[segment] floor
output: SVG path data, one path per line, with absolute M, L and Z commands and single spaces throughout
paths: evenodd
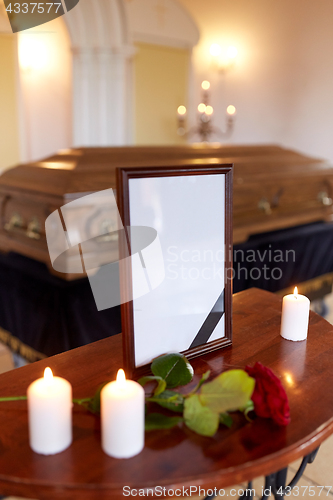
M 321 497 L 321 499 L 328 498 L 328 500 L 333 500 L 333 434 L 329 439 L 322 444 L 314 463 L 308 465 L 297 487 L 292 490 L 289 496 L 286 495 L 286 500 L 296 500 L 296 497 L 301 497 L 297 500 L 314 500 Z M 6 348 L 0 345 L 0 374 L 14 368 L 14 362 L 10 353 Z M 242 494 L 242 490 L 247 487 L 244 483 L 225 489 L 225 497 L 237 498 Z M 256 498 L 262 497 L 262 490 L 264 483 L 264 477 L 258 477 L 253 482 L 253 487 L 255 490 Z M 326 319 L 333 324 L 333 293 L 326 298 L 325 302 L 328 307 L 329 312 Z M 292 479 L 300 464 L 301 460 L 290 464 L 288 471 L 288 482 Z M 22 500 L 15 497 L 9 497 L 5 500 Z M 191 496 L 192 500 L 201 500 L 202 497 L 197 497 Z

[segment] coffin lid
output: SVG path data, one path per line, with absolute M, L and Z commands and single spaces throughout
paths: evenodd
M 184 146 L 138 146 L 81 148 L 62 150 L 55 154 L 39 161 L 19 165 L 5 172 L 0 178 L 0 188 L 12 188 L 58 196 L 70 196 L 71 194 L 91 192 L 116 187 L 116 168 L 122 166 L 140 167 L 145 166 L 165 166 L 170 165 L 179 166 L 200 164 L 203 158 L 208 164 L 215 163 L 234 163 L 235 169 L 235 181 L 240 176 L 244 180 L 253 178 L 253 173 L 259 181 L 260 177 L 288 175 L 310 175 L 326 169 L 331 169 L 329 163 L 323 160 L 306 156 L 297 152 L 274 145 L 230 145 L 200 144 Z

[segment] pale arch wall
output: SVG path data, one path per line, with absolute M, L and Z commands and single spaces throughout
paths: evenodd
M 122 0 L 99 0 L 95 2 L 88 0 L 81 0 L 78 6 L 71 11 L 64 17 L 71 39 L 73 58 L 73 146 L 92 145 L 116 145 L 125 144 L 131 141 L 129 123 L 131 119 L 130 110 L 132 89 L 131 82 L 130 62 L 134 51 L 129 35 L 125 8 Z
M 127 13 L 130 36 L 134 42 L 138 42 L 155 45 L 157 44 L 172 47 L 192 49 L 199 42 L 199 31 L 194 21 L 187 10 L 176 0 L 127 0 L 125 4 Z
M 13 35 L 8 18 L 5 11 L 5 7 L 1 0 L 0 1 L 0 174 L 12 165 L 19 162 L 20 158 L 20 133 L 18 97 L 19 90 L 18 85 L 17 37 Z
M 133 60 L 134 102 L 134 132 L 133 139 L 136 144 L 181 144 L 185 140 L 177 135 L 177 123 L 176 110 L 180 104 L 188 105 L 191 74 L 192 49 L 199 39 L 199 32 L 194 22 L 188 13 L 176 0 L 128 0 L 126 4 L 130 34 L 137 50 Z
M 20 37 L 28 37 L 34 31 L 38 33 L 39 39 L 47 44 L 53 39 L 53 54 L 57 53 L 57 66 L 53 58 L 49 58 L 50 65 L 42 70 L 20 71 L 23 100 L 22 115 L 24 130 L 21 141 L 23 150 L 22 161 L 31 161 L 53 153 L 58 150 L 74 146 L 88 146 L 121 145 L 133 143 L 134 106 L 133 97 L 133 58 L 136 52 L 135 43 L 139 41 L 148 41 L 153 44 L 186 48 L 190 51 L 198 39 L 199 35 L 194 23 L 177 1 L 171 0 L 166 1 L 165 18 L 157 31 L 155 24 L 160 22 L 161 18 L 157 7 L 165 3 L 165 0 L 80 0 L 79 4 L 64 16 L 48 23 L 22 33 Z M 135 15 L 140 4 L 140 16 Z M 59 57 L 62 50 L 63 64 Z
M 199 39 L 199 34 L 195 24 L 180 4 L 174 0 L 100 0 L 96 3 L 89 0 L 81 0 L 79 5 L 64 17 L 71 37 L 73 56 L 73 95 L 74 145 L 120 145 L 134 142 L 134 124 L 135 120 L 134 91 L 133 59 L 136 51 L 134 44 L 140 42 L 182 48 L 192 49 Z
M 33 161 L 54 153 L 58 150 L 76 146 L 92 146 L 124 144 L 128 142 L 129 100 L 127 95 L 131 93 L 128 66 L 132 51 L 128 38 L 125 13 L 122 0 L 101 0 L 97 2 L 89 0 L 81 0 L 77 6 L 64 16 L 19 34 L 20 41 L 35 39 L 39 45 L 44 45 L 47 51 L 47 63 L 42 68 L 20 69 L 20 88 L 22 99 L 20 110 L 22 127 L 21 140 L 21 162 Z
M 5 11 L 5 6 L 3 2 L 3 0 L 0 0 L 0 34 L 8 34 L 12 33 L 12 32 L 8 18 Z
M 192 108 L 200 102 L 200 84 L 203 79 L 208 79 L 212 82 L 211 93 L 215 126 L 225 127 L 225 109 L 228 104 L 235 104 L 237 112 L 234 134 L 227 140 L 236 143 L 268 143 L 275 142 L 315 156 L 327 158 L 333 163 L 332 119 L 333 115 L 333 69 L 331 51 L 333 40 L 332 20 L 333 16 L 333 2 L 329 0 L 306 1 L 300 0 L 282 0 L 278 1 L 256 0 L 249 1 L 239 0 L 179 0 L 195 19 L 201 32 L 200 42 L 193 51 L 193 85 L 195 97 Z M 209 46 L 213 43 L 218 43 L 223 46 L 234 45 L 238 48 L 239 53 L 235 67 L 224 79 L 210 68 Z
M 19 76 L 20 80 L 20 114 L 22 130 L 21 137 L 21 161 L 25 162 L 37 160 L 53 153 L 59 149 L 71 147 L 72 143 L 72 101 L 71 97 L 72 81 L 72 60 L 69 35 L 62 16 L 48 23 L 22 32 L 18 33 L 19 47 L 19 54 L 21 60 Z M 37 61 L 39 52 L 45 54 L 44 64 L 36 68 L 32 60 L 31 66 L 23 67 L 24 60 L 20 48 L 28 45 L 30 54 L 35 54 Z
M 19 139 L 19 128 L 18 91 L 16 83 L 17 81 L 17 39 L 11 34 L 0 32 L 0 172 L 14 164 L 19 162 L 20 158 Z

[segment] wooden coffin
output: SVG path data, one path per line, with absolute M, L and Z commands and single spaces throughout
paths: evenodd
M 111 188 L 115 189 L 116 168 L 120 166 L 152 166 L 176 164 L 180 167 L 192 164 L 217 162 L 234 164 L 234 243 L 245 241 L 252 234 L 264 232 L 322 220 L 331 221 L 333 217 L 333 169 L 326 161 L 308 156 L 275 145 L 209 146 L 198 145 L 182 147 L 126 147 L 104 148 L 81 148 L 61 151 L 50 157 L 38 162 L 23 164 L 5 172 L 0 178 L 1 221 L 0 226 L 0 250 L 4 252 L 14 251 L 47 264 L 52 272 L 45 234 L 45 220 L 50 214 L 64 205 L 87 194 Z M 105 241 L 110 245 L 110 232 L 114 230 L 109 217 L 105 218 L 102 210 L 97 211 L 93 226 L 103 233 Z M 59 275 L 66 280 L 81 277 L 80 273 L 69 272 Z M 117 241 L 114 241 L 114 251 L 117 252 Z M 80 219 L 84 225 L 83 215 Z

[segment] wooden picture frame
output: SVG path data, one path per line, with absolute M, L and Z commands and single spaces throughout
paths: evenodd
M 203 159 L 199 164 L 193 161 L 174 163 L 170 166 L 126 167 L 117 169 L 117 203 L 125 230 L 119 242 L 120 250 L 120 291 L 123 298 L 121 307 L 124 365 L 127 376 L 136 378 L 147 372 L 152 359 L 168 352 L 182 352 L 188 359 L 231 345 L 232 339 L 232 190 L 233 165 L 229 164 L 217 164 Z M 188 279 L 190 279 L 190 270 L 196 270 L 192 277 L 198 276 L 196 284 L 185 283 L 184 265 L 172 284 L 170 264 L 165 269 L 165 279 L 162 284 L 143 297 L 130 300 L 132 289 L 136 287 L 132 277 L 131 259 L 121 258 L 130 255 L 130 226 L 147 226 L 154 228 L 161 237 L 161 246 L 164 262 L 169 261 L 165 256 L 170 250 L 172 241 L 175 255 L 177 248 L 182 249 L 176 260 L 182 256 L 185 263 L 191 255 L 196 257 L 197 266 L 189 269 Z M 206 246 L 208 254 L 214 257 L 208 265 L 203 257 Z M 177 346 L 190 343 L 186 349 L 169 348 L 173 343 Z M 204 280 L 208 275 L 212 276 L 209 287 Z M 215 269 L 216 259 L 221 263 L 217 274 Z M 198 331 L 193 330 L 200 324 Z M 224 259 L 217 259 L 217 254 Z M 193 335 L 193 342 L 188 341 Z

